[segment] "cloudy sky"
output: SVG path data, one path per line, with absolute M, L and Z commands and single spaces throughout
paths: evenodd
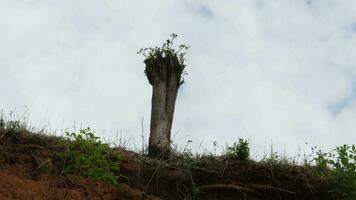
M 122 137 L 140 147 L 141 118 L 144 118 L 144 134 L 147 141 L 149 129 L 151 88 L 144 74 L 143 56 L 135 54 L 142 47 L 159 45 L 173 33 L 178 33 L 177 44 L 183 43 L 191 46 L 187 53 L 188 74 L 186 84 L 180 88 L 172 133 L 174 141 L 183 146 L 187 140 L 193 140 L 192 148 L 203 147 L 211 150 L 213 141 L 217 141 L 219 146 L 234 142 L 240 137 L 249 139 L 255 154 L 263 154 L 273 144 L 276 151 L 294 155 L 298 148 L 307 149 L 313 144 L 327 150 L 344 143 L 356 143 L 356 1 L 335 0 L 200 0 L 139 0 L 122 1 L 114 0 L 0 0 L 0 108 L 5 114 L 15 110 L 19 115 L 25 112 L 29 113 L 31 124 L 40 127 L 45 126 L 59 133 L 66 128 L 91 126 L 99 136 L 114 138 L 116 132 L 122 133 Z

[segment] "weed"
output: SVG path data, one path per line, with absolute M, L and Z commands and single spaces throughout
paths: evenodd
M 65 164 L 64 165 L 63 174 L 73 174 L 82 176 L 114 184 L 117 184 L 119 176 L 115 175 L 119 173 L 119 163 L 121 156 L 119 152 L 111 150 L 107 144 L 101 143 L 100 138 L 95 136 L 93 131 L 89 128 L 80 130 L 78 133 L 72 132 L 73 133 L 66 132 L 65 142 L 66 150 L 63 152 L 59 153 L 59 156 L 64 159 Z
M 181 155 L 181 159 L 184 164 L 184 165 L 189 166 L 191 166 L 194 161 L 193 154 L 191 150 L 189 149 L 185 150 L 181 153 L 180 157 Z
M 187 167 L 193 167 L 195 164 L 196 159 L 195 159 L 191 149 L 189 148 L 188 147 L 191 142 L 192 144 L 192 140 L 188 140 L 185 147 L 184 147 L 183 151 L 181 151 L 177 150 L 177 146 L 175 145 L 173 146 L 176 146 L 172 148 L 171 159 L 174 162 L 179 165 Z
M 237 143 L 235 142 L 232 146 L 228 146 L 227 149 L 227 156 L 232 159 L 237 159 L 242 160 L 244 161 L 248 159 L 250 154 L 250 149 L 248 141 L 241 138 L 239 138 L 239 142 Z
M 25 129 L 24 126 L 23 127 L 20 121 L 8 121 L 6 124 L 6 129 L 13 130 L 18 130 Z
M 262 159 L 261 162 L 266 164 L 273 165 L 281 164 L 281 161 L 277 152 L 273 151 L 273 149 L 272 149 L 268 157 L 266 154 Z
M 314 160 L 316 164 L 316 166 L 319 172 L 324 172 L 320 174 L 322 175 L 328 168 L 328 165 L 329 161 L 327 157 L 328 157 L 329 154 L 327 153 L 325 153 L 320 150 L 319 149 L 316 153 L 317 157 L 314 158 Z
M 3 131 L 5 128 L 5 123 L 4 119 L 2 115 L 0 115 L 0 131 Z

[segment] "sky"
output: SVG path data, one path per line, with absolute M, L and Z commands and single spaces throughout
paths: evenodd
M 117 135 L 138 150 L 142 144 L 142 132 L 146 143 L 149 135 L 151 87 L 144 73 L 144 56 L 136 54 L 141 47 L 159 46 L 173 33 L 179 34 L 175 44 L 185 44 L 191 46 L 186 55 L 187 73 L 186 82 L 179 90 L 172 132 L 173 142 L 184 148 L 188 140 L 192 140 L 188 147 L 200 152 L 212 151 L 214 140 L 220 150 L 242 137 L 249 140 L 253 155 L 268 153 L 272 144 L 275 151 L 290 155 L 309 150 L 312 145 L 328 150 L 345 143 L 351 144 L 356 142 L 356 1 L 334 0 L 193 0 L 132 0 L 128 1 L 108 0 L 0 0 L 0 109 L 6 116 L 11 112 L 27 116 L 32 127 L 44 128 L 60 135 L 65 131 L 90 126 L 100 136 L 113 141 Z

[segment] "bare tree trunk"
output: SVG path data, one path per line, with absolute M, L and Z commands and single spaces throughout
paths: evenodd
M 158 77 L 160 76 L 155 76 L 152 86 L 153 87 L 152 98 L 151 117 L 150 132 L 149 145 L 148 152 L 151 157 L 161 157 L 165 158 L 169 156 L 170 152 L 171 136 L 171 130 L 173 119 L 176 99 L 179 86 L 179 81 L 174 70 L 166 70 L 173 66 L 165 66 L 161 68 L 160 73 L 165 74 L 164 79 Z
M 149 140 L 148 153 L 150 157 L 169 158 L 171 147 L 171 131 L 175 107 L 175 103 L 179 87 L 185 82 L 183 76 L 186 74 L 184 70 L 186 66 L 184 63 L 184 58 L 185 52 L 183 51 L 189 48 L 185 45 L 179 45 L 179 50 L 172 49 L 173 41 L 177 36 L 175 33 L 171 34 L 171 39 L 166 40 L 162 47 L 157 47 L 153 48 L 151 47 L 142 49 L 137 53 L 141 53 L 147 58 L 144 60 L 145 66 L 145 73 L 149 82 L 152 86 L 151 113 L 150 136 Z

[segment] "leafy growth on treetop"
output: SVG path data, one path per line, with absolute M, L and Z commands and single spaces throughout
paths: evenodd
M 165 80 L 174 69 L 175 76 L 180 85 L 184 83 L 184 79 L 183 76 L 187 74 L 185 71 L 186 66 L 184 57 L 186 53 L 186 51 L 190 46 L 183 44 L 179 45 L 177 49 L 173 48 L 174 41 L 178 35 L 174 33 L 170 34 L 170 39 L 167 39 L 165 43 L 160 47 L 152 47 L 142 48 L 136 53 L 141 54 L 145 57 L 144 63 L 146 64 L 145 72 L 148 78 L 151 85 L 153 85 L 155 80 L 158 78 L 161 80 Z M 160 74 L 157 78 L 156 74 Z

